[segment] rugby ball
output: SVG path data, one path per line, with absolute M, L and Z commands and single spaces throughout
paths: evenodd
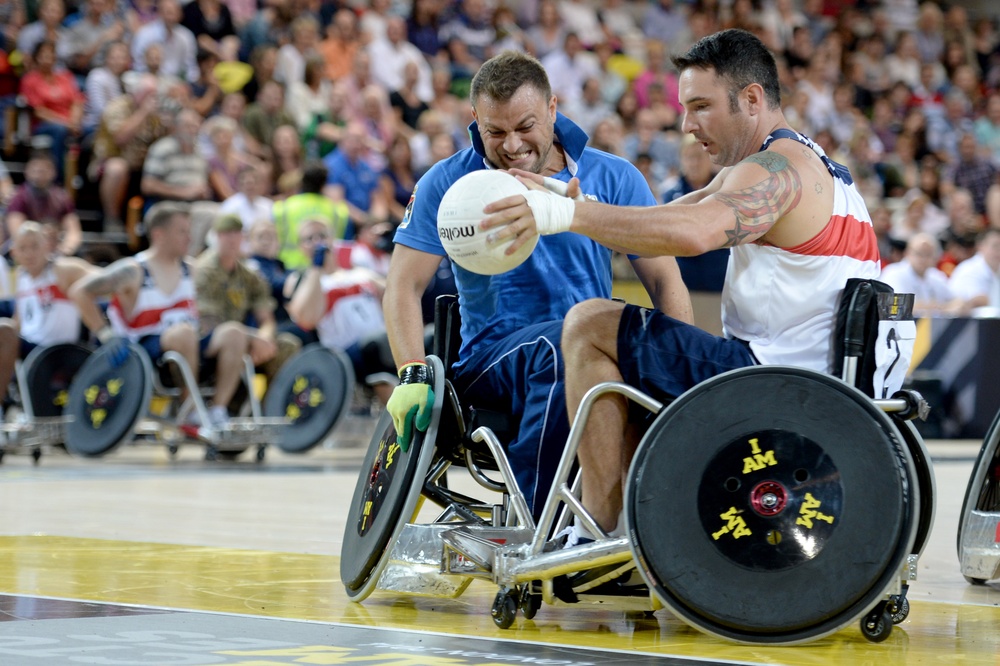
M 437 228 L 443 248 L 454 263 L 471 272 L 484 275 L 496 275 L 512 270 L 525 261 L 532 252 L 538 241 L 538 235 L 511 255 L 504 254 L 513 239 L 493 245 L 487 245 L 488 232 L 479 229 L 479 222 L 487 216 L 482 212 L 485 206 L 500 199 L 527 192 L 528 188 L 510 174 L 494 170 L 483 169 L 466 174 L 453 183 L 442 198 L 438 209 Z

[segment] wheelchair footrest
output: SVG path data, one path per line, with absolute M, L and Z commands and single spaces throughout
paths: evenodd
M 2 447 L 7 450 L 12 450 L 21 446 L 29 447 L 61 443 L 65 441 L 65 427 L 73 418 L 69 416 L 60 416 L 56 417 L 46 417 L 0 424 L 0 431 L 6 435 L 6 442 Z
M 221 428 L 205 428 L 199 429 L 199 438 L 215 444 L 222 450 L 228 447 L 249 446 L 255 444 L 274 441 L 289 424 L 287 419 L 279 417 L 262 417 L 260 418 L 233 418 Z
M 961 572 L 966 577 L 982 581 L 992 580 L 1000 577 L 1000 513 L 974 510 L 968 514 L 961 536 L 960 550 Z
M 444 549 L 441 533 L 455 528 L 455 524 L 443 524 L 421 525 L 407 524 L 403 528 L 395 544 L 377 585 L 377 589 L 409 594 L 447 598 L 454 598 L 463 593 L 474 578 L 470 575 L 442 574 Z
M 441 533 L 444 550 L 443 573 L 468 575 L 485 574 L 492 574 L 494 561 L 502 547 L 506 549 L 529 544 L 533 536 L 533 530 L 525 528 L 501 528 L 478 525 L 464 525 Z

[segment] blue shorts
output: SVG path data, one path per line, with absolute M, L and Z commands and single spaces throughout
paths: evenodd
M 694 326 L 674 319 L 658 311 L 627 304 L 621 316 L 617 341 L 618 363 L 624 382 L 663 402 L 668 402 L 704 380 L 731 370 L 758 364 L 747 344 L 741 340 L 723 338 L 708 333 Z
M 463 401 L 472 406 L 509 414 L 520 421 L 517 438 L 507 444 L 507 455 L 519 487 L 536 518 L 542 510 L 567 439 L 569 429 L 564 390 L 564 371 L 560 347 L 562 324 L 560 320 L 528 326 L 492 345 L 479 349 L 455 370 L 454 384 Z
M 143 336 L 137 342 L 147 353 L 152 361 L 156 363 L 164 353 L 162 348 L 159 334 Z M 209 334 L 201 338 L 199 342 L 199 350 L 201 358 L 205 359 L 205 354 L 211 338 L 211 332 Z
M 23 338 L 24 337 L 19 337 L 19 358 L 22 360 L 27 359 L 26 358 L 38 345 Z

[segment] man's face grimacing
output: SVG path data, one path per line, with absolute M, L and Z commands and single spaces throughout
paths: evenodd
M 734 165 L 756 150 L 756 146 L 749 148 L 746 144 L 754 134 L 751 121 L 744 107 L 746 103 L 746 89 L 740 92 L 738 98 L 739 109 L 733 111 L 730 105 L 727 82 L 716 75 L 715 70 L 692 67 L 684 70 L 679 79 L 679 98 L 684 108 L 682 131 L 693 135 L 711 157 L 712 163 L 722 166 Z
M 545 172 L 553 153 L 554 124 L 556 117 L 556 99 L 554 95 L 546 99 L 542 93 L 530 85 L 523 85 L 509 100 L 501 102 L 482 94 L 476 101 L 473 111 L 485 149 L 487 159 L 496 167 L 502 169 L 514 168 L 545 175 L 551 175 Z

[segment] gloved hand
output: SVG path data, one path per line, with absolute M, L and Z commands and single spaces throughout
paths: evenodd
M 405 364 L 399 369 L 400 383 L 393 391 L 385 407 L 392 417 L 397 436 L 397 441 L 404 452 L 408 451 L 413 435 L 413 428 L 423 432 L 428 428 L 431 418 L 431 412 L 434 402 L 434 393 L 429 383 L 429 373 L 426 363 L 417 361 Z
M 109 347 L 108 358 L 110 363 L 113 368 L 117 368 L 123 365 L 127 361 L 129 353 L 129 347 L 126 339 L 115 334 L 113 330 L 108 325 L 97 332 L 97 336 L 100 342 L 102 347 Z
M 324 265 L 329 248 L 325 243 L 319 243 L 314 249 L 312 260 L 312 266 L 322 269 Z

